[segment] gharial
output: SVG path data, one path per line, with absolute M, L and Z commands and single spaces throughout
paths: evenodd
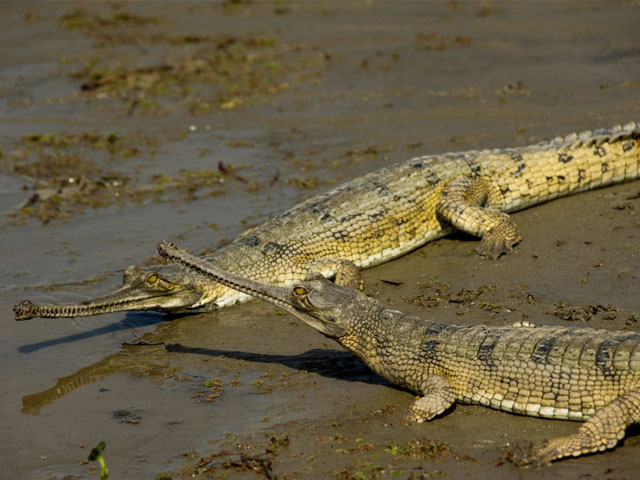
M 159 253 L 196 274 L 276 305 L 289 312 L 358 356 L 374 371 L 393 383 L 421 394 L 411 407 L 411 418 L 421 423 L 445 412 L 455 402 L 479 404 L 510 412 L 541 417 L 586 421 L 575 433 L 533 446 L 529 452 L 513 455 L 512 460 L 519 465 L 544 464 L 565 457 L 597 452 L 612 448 L 624 437 L 626 428 L 633 423 L 640 423 L 640 333 L 600 330 L 588 328 L 525 325 L 505 327 L 449 325 L 407 315 L 387 308 L 378 301 L 351 288 L 333 283 L 318 273 L 312 273 L 304 280 L 286 288 L 259 283 L 225 271 L 168 243 L 158 245 Z
M 510 250 L 522 237 L 507 214 L 563 196 L 640 177 L 640 125 L 633 122 L 626 125 L 574 134 L 525 147 L 472 151 L 418 157 L 378 170 L 311 198 L 240 235 L 228 245 L 205 257 L 210 262 L 226 270 L 258 281 L 280 285 L 288 285 L 304 278 L 311 271 L 318 271 L 326 277 L 338 276 L 341 283 L 349 282 L 354 285 L 358 282 L 358 269 L 374 266 L 404 254 L 432 240 L 458 230 L 481 237 L 479 252 L 495 257 Z M 24 302 L 14 308 L 17 321 L 37 317 L 70 317 L 131 310 L 154 310 L 176 313 L 203 312 L 250 298 L 245 295 L 182 270 L 169 263 L 163 266 L 148 268 L 129 267 L 124 271 L 123 286 L 113 293 L 81 303 L 55 305 Z

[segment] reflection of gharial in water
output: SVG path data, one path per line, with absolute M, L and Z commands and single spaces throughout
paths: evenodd
M 120 373 L 129 373 L 135 375 L 141 375 L 152 370 L 160 369 L 167 374 L 166 360 L 152 358 L 156 352 L 165 353 L 164 345 L 159 347 L 149 346 L 143 346 L 144 352 L 137 351 L 134 356 L 127 352 L 122 352 L 108 356 L 94 364 L 83 368 L 71 375 L 59 379 L 53 387 L 38 393 L 25 396 L 22 400 L 23 405 L 22 412 L 26 414 L 38 415 L 43 407 L 53 403 L 77 389 L 91 383 L 99 381 L 106 377 Z
M 265 283 L 287 285 L 304 278 L 310 271 L 317 271 L 328 277 L 334 276 L 356 282 L 359 268 L 370 267 L 390 260 L 457 229 L 482 238 L 479 252 L 494 257 L 511 250 L 521 237 L 515 225 L 505 212 L 513 212 L 563 196 L 640 177 L 640 125 L 631 123 L 624 126 L 580 133 L 525 147 L 443 154 L 415 158 L 371 173 L 310 199 L 237 237 L 231 244 L 205 257 L 207 261 L 228 271 Z M 36 317 L 70 317 L 130 310 L 155 310 L 178 313 L 206 311 L 248 299 L 246 295 L 182 271 L 171 263 L 156 269 L 130 267 L 125 271 L 123 287 L 114 293 L 78 304 L 41 305 L 26 301 L 14 307 L 16 320 L 24 320 Z
M 198 274 L 283 308 L 358 356 L 373 370 L 390 381 L 422 395 L 411 406 L 411 420 L 423 422 L 443 413 L 456 402 L 479 404 L 510 412 L 539 417 L 586 421 L 573 435 L 553 439 L 532 447 L 531 451 L 512 455 L 512 460 L 519 465 L 542 465 L 561 458 L 597 452 L 612 448 L 624 437 L 626 428 L 633 423 L 640 423 L 640 333 L 554 326 L 536 327 L 528 323 L 506 327 L 448 325 L 407 315 L 387 308 L 376 300 L 348 287 L 336 284 L 315 273 L 291 287 L 281 287 L 259 283 L 224 271 L 168 243 L 162 243 L 157 247 L 161 254 Z

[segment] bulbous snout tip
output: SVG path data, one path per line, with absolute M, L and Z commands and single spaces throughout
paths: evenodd
M 33 312 L 32 314 L 33 307 L 33 303 L 29 300 L 25 300 L 12 307 L 15 316 L 15 320 L 18 321 L 28 320 L 33 318 Z

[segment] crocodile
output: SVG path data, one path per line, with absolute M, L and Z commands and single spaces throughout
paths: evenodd
M 263 284 L 223 270 L 164 241 L 158 245 L 159 253 L 194 273 L 273 304 L 289 312 L 359 357 L 375 372 L 395 384 L 420 394 L 410 408 L 410 419 L 419 422 L 430 420 L 446 411 L 456 402 L 478 404 L 509 412 L 547 418 L 586 421 L 574 434 L 543 442 L 521 452 L 512 452 L 510 459 L 518 465 L 543 465 L 562 458 L 597 452 L 612 448 L 622 439 L 628 426 L 640 422 L 640 333 L 603 330 L 582 327 L 536 326 L 526 321 L 506 327 L 475 325 L 451 325 L 411 316 L 388 308 L 380 302 L 350 287 L 332 282 L 319 273 L 312 272 L 302 281 L 286 287 Z
M 341 277 L 340 282 L 358 283 L 359 269 L 371 267 L 402 255 L 428 242 L 458 230 L 481 238 L 478 253 L 495 257 L 512 250 L 522 237 L 508 213 L 564 196 L 640 177 L 640 123 L 632 122 L 623 126 L 582 132 L 523 147 L 471 151 L 422 156 L 380 169 L 313 197 L 238 236 L 235 241 L 203 258 L 221 268 L 258 281 L 284 286 L 302 279 L 311 271 L 318 271 L 326 277 Z M 209 311 L 249 299 L 247 295 L 182 271 L 173 263 L 146 269 L 130 266 L 125 270 L 122 287 L 111 294 L 80 303 L 56 305 L 25 302 L 14 308 L 17 321 L 37 317 L 70 317 L 133 310 L 154 310 L 173 313 L 185 313 Z

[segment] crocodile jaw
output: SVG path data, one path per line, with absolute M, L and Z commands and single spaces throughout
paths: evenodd
M 204 294 L 202 287 L 190 284 L 184 285 L 176 284 L 165 292 L 151 291 L 139 282 L 124 285 L 124 286 L 112 293 L 86 301 L 78 303 L 56 304 L 38 304 L 29 300 L 25 300 L 13 307 L 16 321 L 21 321 L 39 317 L 44 318 L 68 318 L 82 316 L 89 316 L 123 311 L 142 310 L 154 310 L 173 313 L 205 311 L 212 310 L 215 306 L 206 304 L 194 309 Z

